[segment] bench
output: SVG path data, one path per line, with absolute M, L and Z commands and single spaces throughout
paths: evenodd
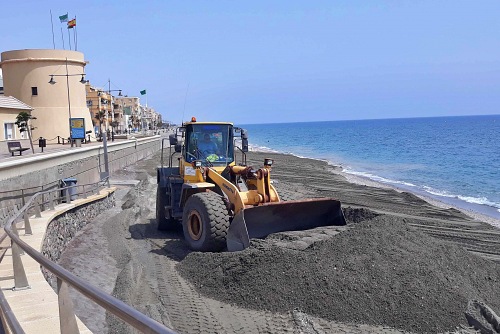
M 9 152 L 10 152 L 13 157 L 15 152 L 19 152 L 19 155 L 22 155 L 22 152 L 27 150 L 30 148 L 25 148 L 21 147 L 21 143 L 18 141 L 8 141 L 7 144 Z

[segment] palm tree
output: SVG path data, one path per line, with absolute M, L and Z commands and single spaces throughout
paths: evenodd
M 19 129 L 20 132 L 27 132 L 30 144 L 32 151 L 33 155 L 35 153 L 32 141 L 32 132 L 35 128 L 31 125 L 30 124 L 30 120 L 33 120 L 37 118 L 33 116 L 30 113 L 22 111 L 17 115 L 15 124 L 16 124 Z
M 140 128 L 140 118 L 138 116 L 134 116 L 133 123 L 134 121 L 134 125 L 136 128 Z
M 114 131 L 114 129 L 118 127 L 119 123 L 119 122 L 115 120 L 110 123 L 112 128 L 113 133 Z
M 95 113 L 95 117 L 99 122 L 99 131 L 102 138 L 102 124 L 104 120 L 105 116 L 105 111 L 101 110 L 99 110 L 99 111 Z

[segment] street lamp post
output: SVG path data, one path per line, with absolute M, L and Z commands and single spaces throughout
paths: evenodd
M 103 91 L 97 91 L 97 96 L 95 97 L 86 97 L 89 98 L 97 98 L 98 102 L 97 107 L 97 111 L 95 115 L 94 115 L 97 120 L 98 118 L 99 124 L 99 133 L 100 133 L 103 144 L 103 148 L 104 168 L 104 173 L 101 172 L 101 176 L 100 174 L 101 179 L 102 179 L 109 176 L 110 175 L 109 170 L 109 163 L 107 145 L 107 137 L 105 133 L 103 137 L 102 135 L 102 126 L 101 105 L 101 93 L 103 93 Z M 100 164 L 99 167 L 100 169 Z
M 69 74 L 68 69 L 68 60 L 66 56 L 65 62 L 66 74 L 54 74 L 50 75 L 50 79 L 49 84 L 55 85 L 56 81 L 54 80 L 54 76 L 64 76 L 66 77 L 67 89 L 68 105 L 69 123 L 69 131 L 71 147 L 73 147 L 73 140 L 71 122 L 71 107 L 70 96 L 69 77 L 72 76 L 81 76 L 81 78 L 80 82 L 84 85 L 87 81 L 85 79 L 85 73 L 75 74 Z
M 111 90 L 111 82 L 109 78 L 108 81 L 108 93 L 110 97 L 110 102 L 111 104 L 110 109 L 112 116 L 112 122 L 114 121 L 114 117 L 113 102 L 113 98 L 111 94 L 111 92 L 119 91 L 117 92 L 119 92 L 118 96 L 122 96 L 122 90 L 120 89 L 115 90 Z M 114 141 L 114 131 L 113 122 L 112 127 L 111 135 L 112 141 Z M 107 119 L 106 119 L 107 122 L 109 120 Z M 106 117 L 108 118 L 108 116 Z M 107 112 L 107 109 L 106 110 Z
M 103 149 L 104 161 L 105 175 L 103 176 L 108 177 L 109 175 L 109 163 L 107 145 L 107 138 L 106 127 L 107 119 L 106 119 L 104 136 L 102 136 L 102 128 L 100 123 L 100 127 L 99 131 L 101 132 L 101 137 L 103 141 Z M 100 112 L 101 100 L 101 93 L 100 90 L 97 94 L 98 98 L 98 112 Z M 107 116 L 107 108 L 106 110 L 106 118 Z

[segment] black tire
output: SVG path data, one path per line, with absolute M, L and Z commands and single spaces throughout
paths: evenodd
M 157 226 L 158 230 L 163 231 L 170 231 L 175 229 L 175 219 L 167 219 L 165 216 L 165 207 L 168 203 L 169 197 L 166 193 L 166 188 L 157 187 L 156 204 L 156 216 Z
M 195 194 L 188 198 L 183 211 L 183 230 L 185 239 L 187 243 L 192 250 L 206 252 L 217 252 L 223 250 L 226 246 L 226 240 L 227 230 L 229 226 L 229 215 L 225 204 L 221 196 L 210 191 L 201 193 Z

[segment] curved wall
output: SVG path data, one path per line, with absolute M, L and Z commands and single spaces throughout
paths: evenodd
M 86 62 L 82 52 L 67 50 L 34 49 L 30 50 L 18 50 L 2 52 L 0 66 L 3 72 L 4 88 L 4 95 L 14 97 L 34 108 L 32 113 L 37 119 L 32 122 L 36 128 L 33 132 L 33 138 L 43 137 L 51 140 L 55 136 L 69 137 L 69 124 L 70 112 L 72 118 L 85 118 L 85 130 L 92 130 L 93 126 L 90 113 L 86 105 L 86 98 L 85 85 L 80 82 L 82 73 L 85 73 Z M 49 85 L 50 75 L 54 75 L 55 85 Z M 32 87 L 36 87 L 37 95 L 32 95 Z M 68 87 L 70 92 L 69 96 L 70 108 L 68 102 Z

